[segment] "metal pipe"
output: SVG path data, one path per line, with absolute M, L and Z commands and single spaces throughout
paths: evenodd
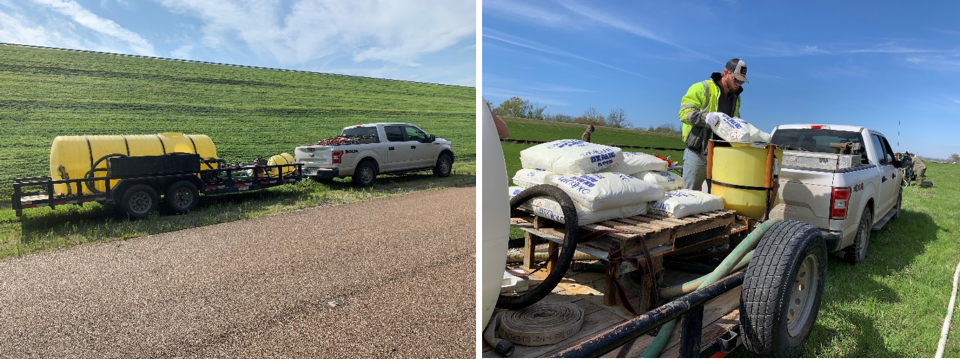
M 680 316 L 692 307 L 700 305 L 742 284 L 744 276 L 743 272 L 738 272 L 730 276 L 639 316 L 611 328 L 589 339 L 561 351 L 552 356 L 556 358 L 571 357 L 598 357 L 615 349 L 667 322 Z

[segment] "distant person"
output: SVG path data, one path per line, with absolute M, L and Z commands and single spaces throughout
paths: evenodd
M 582 141 L 585 142 L 591 142 L 591 136 L 595 129 L 593 125 L 587 125 L 587 127 L 585 131 L 582 135 Z
M 913 160 L 913 170 L 916 177 L 916 182 L 915 184 L 918 188 L 922 185 L 924 178 L 926 167 L 922 160 L 919 156 L 915 156 Z
M 509 136 L 509 130 L 505 122 L 500 119 L 490 108 L 486 101 L 484 101 L 484 105 L 487 107 L 491 114 L 495 124 L 500 139 L 503 139 Z
M 748 82 L 746 76 L 747 68 L 743 60 L 735 58 L 728 61 L 722 72 L 715 72 L 711 74 L 710 79 L 695 83 L 689 87 L 681 102 L 679 117 L 682 123 L 682 139 L 685 143 L 685 147 L 683 159 L 683 172 L 684 188 L 695 190 L 704 182 L 706 175 L 705 170 L 706 162 L 707 146 L 710 139 L 721 139 L 712 132 L 711 126 L 717 124 L 721 113 L 733 117 L 739 117 L 740 95 L 743 91 L 742 84 Z
M 911 179 L 913 172 L 912 168 L 913 166 L 913 162 L 912 157 L 909 152 L 905 151 L 900 159 L 901 167 L 904 171 L 904 179 L 909 186 Z

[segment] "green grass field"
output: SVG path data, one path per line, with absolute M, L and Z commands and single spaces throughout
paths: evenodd
M 960 220 L 955 213 L 960 204 L 960 166 L 928 163 L 927 178 L 935 184 L 930 188 L 904 188 L 903 211 L 900 218 L 887 224 L 881 231 L 873 231 L 866 261 L 853 266 L 832 255 L 828 261 L 828 277 L 817 322 L 799 357 L 934 357 L 951 294 L 954 271 L 960 260 Z M 506 118 L 513 139 L 535 140 L 579 139 L 584 126 L 512 119 Z M 679 139 L 644 133 L 598 127 L 593 136 L 594 142 L 654 147 L 683 147 Z M 520 168 L 519 151 L 534 145 L 505 143 L 502 146 L 510 178 Z M 960 357 L 960 319 L 954 317 L 944 357 Z M 734 357 L 755 356 L 742 347 L 730 355 Z M 660 155 L 672 155 L 674 159 L 681 159 L 683 154 L 660 151 Z M 512 232 L 511 237 L 519 237 L 523 232 Z M 657 151 L 631 150 L 649 153 Z
M 216 145 L 219 156 L 230 162 L 251 162 L 257 157 L 293 151 L 294 147 L 337 135 L 343 127 L 362 123 L 385 122 L 408 122 L 419 126 L 429 133 L 452 141 L 458 162 L 456 170 L 474 172 L 476 157 L 475 114 L 476 88 L 418 83 L 337 75 L 246 68 L 135 57 L 0 45 L 0 154 L 5 170 L 0 173 L 0 208 L 9 208 L 12 178 L 49 175 L 50 146 L 57 135 L 108 135 L 177 132 L 208 135 Z
M 0 172 L 0 258 L 116 240 L 298 210 L 311 207 L 333 205 L 436 188 L 471 184 L 476 182 L 476 88 L 325 74 L 248 68 L 126 56 L 0 45 L 0 156 L 5 171 Z M 152 215 L 143 221 L 130 221 L 116 217 L 114 209 L 93 203 L 81 207 L 72 205 L 24 210 L 24 217 L 17 218 L 10 208 L 13 178 L 49 175 L 50 147 L 55 137 L 63 135 L 110 135 L 173 132 L 208 135 L 213 141 L 219 156 L 229 162 L 247 162 L 280 153 L 292 153 L 295 147 L 338 135 L 344 126 L 376 122 L 406 122 L 416 124 L 429 133 L 452 141 L 456 158 L 451 177 L 440 179 L 427 172 L 400 176 L 380 176 L 372 189 L 360 190 L 349 185 L 349 178 L 328 184 L 309 182 L 246 193 L 202 197 L 200 209 L 185 215 Z

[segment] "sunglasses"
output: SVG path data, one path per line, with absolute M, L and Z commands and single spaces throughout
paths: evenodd
M 733 81 L 737 84 L 742 84 L 745 82 L 740 80 L 735 77 L 734 76 Z

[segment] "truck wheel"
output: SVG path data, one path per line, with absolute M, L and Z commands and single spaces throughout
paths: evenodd
M 872 225 L 872 214 L 869 208 L 865 208 L 859 224 L 856 236 L 852 245 L 846 249 L 845 259 L 852 264 L 859 263 L 865 259 L 870 239 L 870 233 Z
M 364 160 L 358 165 L 352 178 L 354 184 L 361 187 L 368 187 L 372 186 L 377 175 L 377 169 L 373 162 L 369 160 Z
M 771 227 L 762 237 L 745 274 L 740 303 L 740 321 L 745 348 L 765 357 L 792 357 L 796 356 L 809 334 L 817 317 L 826 279 L 827 260 L 825 243 L 818 229 L 804 222 L 784 220 Z
M 902 189 L 898 192 L 898 196 L 895 215 L 891 218 L 891 220 L 895 220 L 900 217 L 900 213 L 902 209 Z
M 131 219 L 141 219 L 146 217 L 158 207 L 159 203 L 159 197 L 156 191 L 151 187 L 145 184 L 137 184 L 128 188 L 124 193 L 122 197 L 121 208 Z
M 164 202 L 165 207 L 171 212 L 177 214 L 185 213 L 196 208 L 199 203 L 199 193 L 196 186 L 188 180 L 180 180 L 169 186 L 165 193 Z
M 432 172 L 439 177 L 448 177 L 451 173 L 453 159 L 448 153 L 444 153 L 439 156 L 436 165 Z

